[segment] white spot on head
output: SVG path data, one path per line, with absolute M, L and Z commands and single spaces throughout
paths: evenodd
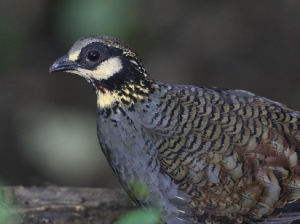
M 130 60 L 130 62 L 136 65 L 138 65 L 136 61 L 132 60 Z
M 69 61 L 76 61 L 78 59 L 80 52 L 80 50 L 70 53 L 69 54 Z

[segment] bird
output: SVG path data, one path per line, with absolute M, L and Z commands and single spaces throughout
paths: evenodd
M 82 38 L 75 43 L 66 55 L 56 60 L 50 68 L 50 73 L 63 71 L 80 75 L 93 85 L 97 98 L 97 134 L 101 148 L 111 167 L 125 190 L 137 205 L 145 209 L 159 208 L 163 224 L 182 224 L 203 223 L 207 224 L 226 223 L 289 223 L 300 218 L 300 140 L 300 112 L 285 105 L 244 90 L 231 90 L 222 88 L 187 85 L 171 85 L 154 80 L 147 72 L 138 54 L 127 44 L 113 37 L 96 35 Z M 136 193 L 138 183 L 147 187 L 148 194 Z

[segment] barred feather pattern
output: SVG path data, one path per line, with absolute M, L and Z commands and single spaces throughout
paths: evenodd
M 144 172 L 138 169 L 134 169 L 135 174 L 130 173 L 131 178 L 141 179 L 148 185 L 156 201 L 160 200 L 164 202 L 163 208 L 165 216 L 173 217 L 169 223 L 243 223 L 264 222 L 273 218 L 281 221 L 285 221 L 282 215 L 285 205 L 300 198 L 299 132 L 300 128 L 300 113 L 281 104 L 242 90 L 228 90 L 211 87 L 175 86 L 154 82 L 153 91 L 128 104 L 116 104 L 109 108 L 99 108 L 100 117 L 98 121 L 98 134 L 100 143 L 112 166 L 126 188 L 130 191 L 128 184 L 128 173 L 123 170 L 134 165 L 136 159 L 141 156 L 139 168 L 144 167 Z M 126 160 L 121 158 L 125 149 L 120 149 L 120 144 L 113 143 L 112 134 L 119 130 L 120 139 L 132 159 L 132 164 L 119 165 Z M 167 186 L 174 191 L 168 194 L 168 190 L 161 190 Z M 136 199 L 144 203 L 148 203 L 150 199 Z M 112 125 L 107 125 L 112 119 L 118 120 Z M 112 127 L 122 124 L 124 129 Z M 134 152 L 139 156 L 133 156 Z

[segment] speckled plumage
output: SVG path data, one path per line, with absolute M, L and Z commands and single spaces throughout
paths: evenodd
M 110 58 L 118 58 L 122 63 L 122 69 L 108 78 L 102 79 L 89 74 L 88 80 L 94 84 L 98 98 L 98 113 L 97 126 L 99 142 L 105 155 L 124 188 L 129 193 L 135 190 L 133 183 L 140 182 L 146 184 L 150 191 L 150 195 L 134 195 L 134 200 L 141 206 L 146 208 L 154 206 L 160 207 L 164 221 L 169 224 L 210 223 L 250 223 L 294 220 L 300 217 L 300 205 L 295 200 L 300 199 L 300 167 L 299 163 L 300 113 L 281 104 L 242 90 L 228 90 L 212 87 L 169 85 L 152 80 L 146 72 L 137 54 L 126 45 L 114 38 L 95 36 L 80 40 L 79 44 L 92 38 L 112 51 L 96 63 L 100 64 Z M 51 67 L 52 71 L 58 71 L 59 65 L 77 63 L 87 71 L 93 69 L 81 66 L 80 57 L 71 62 L 59 61 Z M 70 52 L 76 48 L 82 53 L 88 45 L 81 44 L 79 48 L 78 41 Z M 105 105 L 101 103 L 105 97 L 108 99 Z M 69 72 L 73 71 L 63 68 Z

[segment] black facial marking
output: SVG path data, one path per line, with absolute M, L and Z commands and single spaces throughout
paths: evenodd
M 97 66 L 101 64 L 101 62 L 102 62 L 112 57 L 117 56 L 122 54 L 122 50 L 115 48 L 110 48 L 104 44 L 100 42 L 94 42 L 90 44 L 89 44 L 82 49 L 76 62 L 76 63 L 80 64 L 82 68 L 89 70 L 95 70 Z
M 145 70 L 140 59 L 134 51 L 128 46 L 120 42 L 116 41 L 109 40 L 104 38 L 104 42 L 101 41 L 97 42 L 93 42 L 83 47 L 80 52 L 79 56 L 75 63 L 81 68 L 90 71 L 95 71 L 100 64 L 112 58 L 117 58 L 121 61 L 122 67 L 118 72 L 107 78 L 102 79 L 98 79 L 91 77 L 90 80 L 95 88 L 99 90 L 104 94 L 108 91 L 113 91 L 121 96 L 125 96 L 127 100 L 129 96 L 131 102 L 137 102 L 137 98 L 133 97 L 130 93 L 134 93 L 141 96 L 146 96 L 150 93 L 154 92 L 155 89 L 152 87 L 153 80 L 147 75 Z M 130 102 L 122 98 L 123 104 L 129 104 Z
M 116 90 L 128 89 L 131 93 L 134 90 L 128 85 L 130 84 L 137 85 L 139 88 L 134 91 L 137 91 L 142 92 L 141 90 L 145 88 L 147 88 L 151 86 L 151 80 L 137 69 L 137 65 L 132 63 L 131 60 L 135 60 L 138 63 L 142 63 L 128 56 L 121 56 L 120 58 L 122 62 L 122 69 L 120 72 L 115 74 L 111 77 L 107 79 L 101 80 L 99 81 L 95 80 L 97 86 L 98 85 L 105 85 L 106 87 L 109 91 Z M 140 82 L 142 79 L 145 86 L 141 87 Z M 121 92 L 118 94 L 123 95 Z

